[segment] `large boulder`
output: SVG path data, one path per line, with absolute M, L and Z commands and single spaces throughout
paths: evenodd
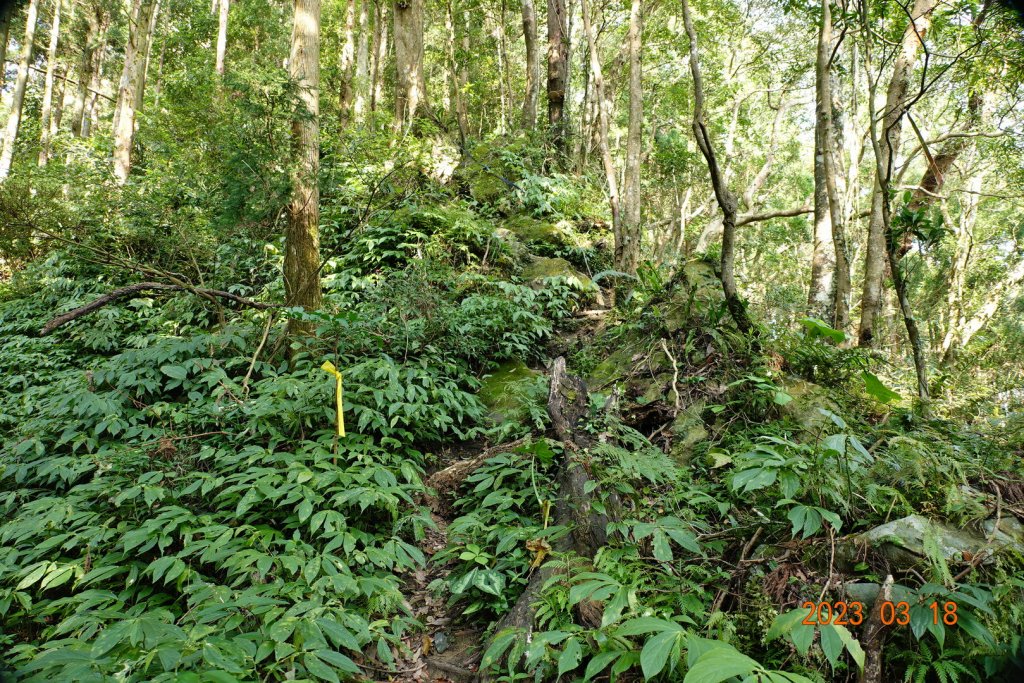
M 575 281 L 584 289 L 597 289 L 592 280 L 586 275 L 578 271 L 566 259 L 556 258 L 535 257 L 525 266 L 520 276 L 534 286 L 541 286 L 544 279 L 551 277 L 563 277 Z
M 907 570 L 927 561 L 926 543 L 932 546 L 946 561 L 969 561 L 983 551 L 990 556 L 995 552 L 1008 549 L 1024 555 L 1024 527 L 1015 518 L 1007 517 L 1000 520 L 999 528 L 995 529 L 995 520 L 989 520 L 981 524 L 979 528 L 957 527 L 919 515 L 911 515 L 884 524 L 862 533 L 846 537 L 837 550 L 837 557 L 848 565 L 852 565 L 865 547 L 890 563 L 895 570 Z

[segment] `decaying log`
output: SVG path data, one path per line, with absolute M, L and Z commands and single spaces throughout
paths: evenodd
M 201 296 L 227 299 L 240 305 L 261 310 L 280 307 L 280 304 L 265 303 L 253 301 L 225 291 L 198 287 L 152 282 L 141 282 L 114 290 L 84 305 L 62 314 L 52 319 L 41 329 L 40 334 L 46 336 L 58 328 L 74 320 L 84 316 L 117 300 L 136 295 L 146 291 L 188 291 Z
M 591 481 L 587 469 L 588 451 L 595 443 L 594 437 L 581 427 L 589 414 L 589 397 L 585 383 L 580 378 L 566 374 L 565 358 L 559 357 L 553 362 L 547 408 L 557 437 L 563 444 L 563 457 L 556 481 L 558 488 L 558 498 L 555 503 L 554 524 L 569 528 L 570 532 L 553 543 L 553 551 L 562 553 L 572 551 L 582 557 L 593 558 L 598 549 L 606 543 L 607 516 L 596 511 L 593 506 L 597 491 L 587 491 L 587 483 Z M 497 624 L 495 635 L 513 627 L 522 630 L 528 643 L 534 624 L 535 606 L 544 585 L 557 570 L 542 566 L 532 574 L 526 588 L 513 607 Z
M 861 641 L 865 654 L 865 663 L 858 679 L 858 683 L 881 683 L 883 670 L 882 665 L 882 655 L 885 625 L 881 621 L 881 608 L 884 602 L 892 600 L 892 591 L 894 580 L 892 575 L 887 575 L 871 608 L 869 616 L 866 620 Z

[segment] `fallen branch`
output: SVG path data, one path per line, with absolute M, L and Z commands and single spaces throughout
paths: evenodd
M 60 315 L 49 321 L 40 331 L 41 336 L 46 336 L 58 328 L 120 299 L 132 296 L 149 290 L 164 291 L 187 291 L 209 298 L 224 298 L 243 306 L 263 310 L 280 307 L 280 304 L 265 303 L 253 301 L 225 291 L 198 287 L 194 287 L 153 282 L 142 282 L 117 289 L 99 297 L 91 302 Z

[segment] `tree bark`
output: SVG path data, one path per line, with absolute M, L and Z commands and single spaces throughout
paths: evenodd
M 619 262 L 623 239 L 622 234 L 622 220 L 616 170 L 612 158 L 609 146 L 609 125 L 607 109 L 602 105 L 604 101 L 604 86 L 601 62 L 596 39 L 596 34 L 590 16 L 587 0 L 581 0 L 581 8 L 583 24 L 588 43 L 590 58 L 590 68 L 595 96 L 598 102 L 598 141 L 608 188 L 609 203 L 615 240 L 615 263 Z
M 526 76 L 525 91 L 522 112 L 522 127 L 527 130 L 533 130 L 536 125 L 537 111 L 540 88 L 540 53 L 538 47 L 538 28 L 536 10 L 533 0 L 522 0 L 522 18 L 526 56 Z
M 465 149 L 467 144 L 468 132 L 468 113 L 465 101 L 465 84 L 463 77 L 465 73 L 463 63 L 469 51 L 463 49 L 457 50 L 457 35 L 455 26 L 454 11 L 452 0 L 446 0 L 446 29 L 448 36 L 448 47 L 450 100 L 455 113 L 459 133 L 460 145 Z M 467 37 L 469 29 L 468 25 L 463 25 L 463 35 Z
M 393 8 L 396 69 L 396 93 L 395 97 L 396 129 L 401 130 L 412 125 L 419 111 L 428 107 L 427 100 L 424 67 L 424 23 L 423 0 L 395 0 Z
M 816 101 L 814 143 L 814 220 L 811 277 L 808 295 L 808 306 L 810 314 L 830 323 L 834 320 L 836 253 L 833 239 L 832 222 L 826 178 L 826 157 L 831 150 L 828 121 L 831 114 L 831 95 L 830 66 L 832 35 L 830 0 L 822 0 L 822 6 L 816 55 L 815 83 Z
M 354 93 L 353 113 L 357 125 L 365 122 L 368 110 L 369 98 L 369 33 L 368 0 L 360 0 L 357 21 L 357 42 L 355 62 Z
M 117 108 L 115 116 L 113 165 L 115 178 L 118 184 L 125 184 L 131 169 L 138 98 L 144 69 L 144 62 L 149 41 L 156 0 L 140 0 L 137 12 L 133 15 L 130 25 L 129 39 L 125 49 L 125 60 L 120 81 Z
M 968 190 L 973 190 L 966 198 L 956 225 L 956 244 L 949 275 L 949 287 L 947 293 L 946 331 L 940 346 L 940 365 L 947 368 L 956 353 L 954 343 L 959 336 L 963 320 L 965 277 L 973 248 L 973 233 L 978 211 L 979 196 L 977 192 L 981 191 L 983 174 L 979 170 L 968 180 Z M 952 224 L 944 207 L 943 211 L 947 218 L 946 225 Z
M 548 50 L 547 81 L 548 111 L 548 121 L 554 150 L 564 157 L 568 151 L 568 135 L 565 117 L 565 105 L 567 93 L 568 81 L 569 41 L 565 0 L 548 0 L 547 7 Z
M 9 41 L 11 16 L 13 12 L 14 3 L 6 3 L 0 10 L 0 65 L 5 65 L 0 68 L 0 92 L 4 90 L 6 71 L 7 48 Z
M 370 92 L 369 109 L 371 113 L 376 111 L 377 105 L 381 97 L 381 72 L 383 68 L 384 55 L 386 51 L 387 33 L 386 8 L 382 0 L 374 0 L 374 21 L 373 36 L 371 48 L 371 55 Z
M 752 326 L 744 302 L 739 296 L 735 282 L 735 234 L 738 202 L 727 186 L 715 154 L 710 133 L 704 121 L 704 92 L 698 57 L 697 38 L 687 0 L 681 0 L 685 29 L 689 39 L 689 61 L 694 90 L 694 105 L 692 129 L 698 145 L 707 163 L 715 196 L 723 215 L 723 223 L 720 274 L 727 307 L 739 330 L 745 333 L 749 332 Z
M 86 13 L 87 30 L 80 57 L 77 89 L 73 109 L 71 128 L 72 133 L 77 137 L 83 137 L 83 122 L 86 112 L 86 105 L 88 98 L 88 89 L 96 64 L 95 52 L 97 36 L 99 31 L 100 19 L 97 12 L 94 8 L 87 8 Z
M 890 183 L 900 142 L 903 117 L 906 111 L 910 81 L 920 46 L 930 25 L 932 12 L 937 4 L 937 0 L 915 0 L 911 14 L 913 21 L 908 23 L 902 38 L 887 93 L 882 135 L 879 145 L 877 166 L 868 233 L 861 307 L 861 317 L 858 337 L 860 346 L 872 346 L 874 338 L 876 320 L 882 301 L 882 290 L 887 254 L 885 215 L 889 213 L 886 189 Z
M 624 172 L 622 226 L 616 240 L 614 264 L 615 269 L 631 274 L 635 273 L 639 260 L 642 233 L 641 194 L 641 154 L 643 119 L 642 64 L 642 38 L 643 22 L 641 0 L 632 0 L 629 27 L 627 38 L 629 67 L 629 113 Z
M 339 122 L 342 127 L 347 126 L 351 119 L 354 96 L 355 35 L 354 34 L 356 17 L 355 0 L 347 0 L 343 38 L 339 61 L 340 80 L 339 97 Z
M 144 42 L 140 47 L 143 58 L 137 61 L 137 78 L 138 86 L 135 93 L 135 107 L 136 115 L 143 110 L 150 59 L 160 11 L 160 0 L 155 0 L 154 7 L 151 17 L 149 27 L 144 36 Z
M 313 311 L 320 309 L 322 295 L 319 273 L 319 151 L 320 25 L 321 9 L 320 0 L 294 0 L 294 22 L 289 63 L 290 77 L 299 89 L 299 97 L 304 111 L 299 112 L 292 124 L 292 148 L 294 168 L 292 175 L 292 194 L 285 240 L 284 281 L 287 306 Z M 292 332 L 309 332 L 311 325 L 291 320 L 288 327 Z
M 54 0 L 54 6 L 47 57 L 47 64 L 42 105 L 40 130 L 41 128 L 40 147 L 38 159 L 39 166 L 45 166 L 49 158 L 55 78 L 57 63 L 57 54 L 60 26 L 62 0 Z
M 111 15 L 104 13 L 97 14 L 99 43 L 92 56 L 94 66 L 90 74 L 90 79 L 84 104 L 81 126 L 81 137 L 88 138 L 91 134 L 94 123 L 97 119 L 96 104 L 99 96 L 103 73 L 106 65 L 104 58 L 108 39 L 107 32 L 110 23 Z M 115 108 L 118 100 L 114 99 Z
M 219 0 L 219 6 L 218 32 L 216 48 L 215 67 L 216 72 L 219 76 L 223 77 L 225 73 L 226 51 L 228 32 L 228 25 L 230 5 L 230 0 Z
M 19 63 L 14 92 L 12 96 L 10 112 L 8 118 L 2 153 L 0 153 L 0 183 L 4 182 L 10 173 L 19 130 L 32 55 L 38 14 L 39 0 L 30 0 L 27 13 L 25 37 L 22 47 L 22 55 Z

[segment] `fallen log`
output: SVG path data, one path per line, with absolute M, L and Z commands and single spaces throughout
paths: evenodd
M 588 450 L 595 445 L 594 437 L 584 429 L 582 424 L 589 414 L 589 397 L 585 383 L 579 378 L 567 374 L 564 357 L 559 357 L 553 362 L 547 408 L 557 437 L 563 444 L 563 458 L 556 478 L 558 497 L 555 503 L 554 523 L 570 530 L 554 542 L 553 551 L 562 553 L 573 551 L 581 557 L 592 559 L 607 540 L 606 531 L 608 516 L 596 510 L 593 504 L 599 493 L 597 489 L 589 491 L 587 485 L 591 480 L 587 470 Z M 544 585 L 558 570 L 554 568 L 542 566 L 531 575 L 526 588 L 510 611 L 504 615 L 495 628 L 495 637 L 511 628 L 523 631 L 524 642 L 530 642 L 534 626 L 537 602 Z M 592 615 L 580 614 L 582 620 Z
M 261 310 L 280 307 L 280 304 L 257 302 L 225 291 L 199 287 L 152 282 L 141 282 L 114 290 L 97 298 L 89 303 L 57 316 L 44 325 L 40 332 L 41 336 L 45 336 L 62 326 L 72 321 L 89 314 L 117 300 L 136 295 L 146 291 L 186 291 L 209 298 L 223 298 L 234 302 L 240 305 Z

